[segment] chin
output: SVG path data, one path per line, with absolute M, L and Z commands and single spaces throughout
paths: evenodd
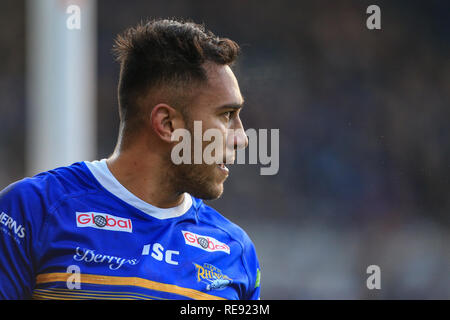
M 210 186 L 206 188 L 197 188 L 188 193 L 197 198 L 205 200 L 214 200 L 220 198 L 223 193 L 223 184 L 219 184 L 221 185 Z
M 215 166 L 208 165 L 183 165 L 175 169 L 176 182 L 173 183 L 178 186 L 180 192 L 186 192 L 197 198 L 205 200 L 211 200 L 218 199 L 223 194 L 225 177 L 218 173 L 216 164 Z

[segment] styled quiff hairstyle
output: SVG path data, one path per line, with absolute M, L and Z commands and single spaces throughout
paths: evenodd
M 149 21 L 127 29 L 121 34 L 117 36 L 113 50 L 117 60 L 120 64 L 120 75 L 118 89 L 119 111 L 121 121 L 126 131 L 134 131 L 139 125 L 142 111 L 138 103 L 140 98 L 148 94 L 153 89 L 164 89 L 172 99 L 174 106 L 183 109 L 182 104 L 187 101 L 186 96 L 193 86 L 206 83 L 207 79 L 206 71 L 203 66 L 205 62 L 213 62 L 220 65 L 231 65 L 236 59 L 239 53 L 239 46 L 232 40 L 215 36 L 211 31 L 206 30 L 204 26 L 189 21 L 163 19 Z

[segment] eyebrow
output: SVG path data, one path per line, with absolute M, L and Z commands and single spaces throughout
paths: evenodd
M 244 104 L 244 103 L 240 104 L 229 104 L 223 105 L 218 108 L 219 110 L 226 109 L 235 109 L 237 110 L 243 108 Z

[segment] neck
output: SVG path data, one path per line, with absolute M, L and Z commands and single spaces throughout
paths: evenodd
M 115 177 L 123 186 L 140 199 L 154 206 L 161 208 L 170 208 L 180 205 L 184 199 L 184 194 L 175 191 L 168 178 L 167 171 L 167 166 L 162 163 L 162 159 L 154 154 L 148 153 L 148 151 L 130 147 L 130 149 L 118 151 L 116 150 L 107 160 L 108 168 Z

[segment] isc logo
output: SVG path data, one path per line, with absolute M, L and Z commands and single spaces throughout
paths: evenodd
M 173 260 L 173 255 L 179 255 L 179 251 L 171 250 L 165 250 L 163 246 L 162 245 L 158 243 L 154 243 L 153 245 L 150 244 L 144 245 L 142 253 L 142 255 L 149 255 L 149 254 L 155 259 L 159 261 L 163 261 L 163 259 L 166 263 L 174 265 L 178 265 L 177 261 Z M 152 249 L 151 255 L 150 253 L 150 249 Z
M 80 212 L 76 212 L 76 219 L 77 227 L 89 227 L 113 231 L 120 231 L 132 233 L 132 224 L 131 220 L 103 213 L 89 212 L 84 213 Z

